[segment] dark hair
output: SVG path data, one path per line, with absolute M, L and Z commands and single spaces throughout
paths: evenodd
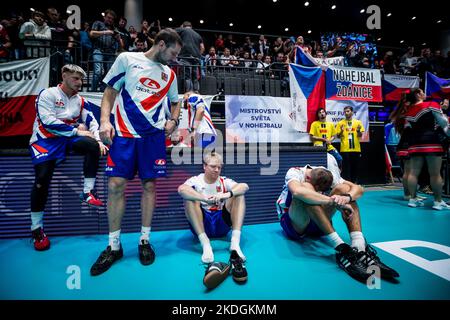
M 319 118 L 319 114 L 322 110 L 326 112 L 325 108 L 321 107 L 319 108 L 318 108 L 315 115 L 316 115 L 316 120 L 320 119 Z
M 351 106 L 345 106 L 344 108 L 344 112 L 346 109 L 350 109 L 353 113 L 353 107 Z
M 182 25 L 184 27 L 192 27 L 192 26 L 191 22 L 187 21 L 184 21 Z
M 326 191 L 330 189 L 333 181 L 333 177 L 332 173 L 324 168 L 313 168 L 311 172 L 311 183 L 317 190 L 318 191 Z
M 170 28 L 167 28 L 162 30 L 156 35 L 155 40 L 154 39 L 155 44 L 159 43 L 161 40 L 165 42 L 166 46 L 169 47 L 174 45 L 177 43 L 182 46 L 183 46 L 183 44 L 182 40 L 178 34 L 174 29 Z
M 112 17 L 113 15 L 113 17 L 115 20 L 117 16 L 116 14 L 113 10 L 109 9 L 108 9 L 104 11 L 104 16 L 108 15 L 109 13 Z
M 416 96 L 421 89 L 417 87 L 416 89 L 408 90 L 402 94 L 400 101 L 397 107 L 390 114 L 389 118 L 394 124 L 394 126 L 398 133 L 402 134 L 404 127 L 404 115 L 409 107 L 411 105 L 417 102 L 418 100 Z
M 124 20 L 127 24 L 127 19 L 125 17 L 121 16 L 119 20 Z

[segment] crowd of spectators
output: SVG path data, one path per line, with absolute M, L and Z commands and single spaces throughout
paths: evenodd
M 325 34 L 319 39 L 306 39 L 301 36 L 268 38 L 264 35 L 216 34 L 208 32 L 198 32 L 204 38 L 197 64 L 202 65 L 198 74 L 204 75 L 217 67 L 230 69 L 235 68 L 251 69 L 258 73 L 267 73 L 271 77 L 283 77 L 280 73 L 287 73 L 287 64 L 293 61 L 294 49 L 297 45 L 316 58 L 344 57 L 344 65 L 354 67 L 377 68 L 388 74 L 396 74 L 417 75 L 423 78 L 426 70 L 440 77 L 450 78 L 450 51 L 443 55 L 441 51 L 423 47 L 417 52 L 417 48 L 410 47 L 403 50 L 386 50 L 380 54 L 374 42 L 370 42 L 363 36 L 355 34 Z M 64 16 L 56 8 L 50 7 L 42 12 L 37 10 L 31 13 L 29 18 L 19 14 L 13 14 L 0 20 L 0 62 L 28 58 L 52 55 L 56 51 L 60 53 L 57 59 L 80 64 L 83 68 L 93 70 L 92 90 L 97 90 L 101 77 L 108 69 L 117 55 L 124 51 L 141 52 L 148 50 L 153 44 L 156 35 L 163 27 L 158 20 L 153 21 L 143 19 L 140 26 L 127 25 L 127 19 L 118 16 L 111 10 L 104 11 L 100 20 L 91 22 L 83 22 L 80 30 L 68 30 Z M 59 65 L 52 62 L 52 66 Z M 190 60 L 191 65 L 196 63 Z

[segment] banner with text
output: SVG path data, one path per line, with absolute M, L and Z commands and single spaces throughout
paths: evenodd
M 329 66 L 326 72 L 326 99 L 333 100 L 349 100 L 373 102 L 379 102 L 383 101 L 382 94 L 381 75 L 380 70 L 376 70 L 360 68 L 353 68 L 333 66 Z
M 40 91 L 49 86 L 49 57 L 38 59 L 17 61 L 0 64 L 0 136 L 5 136 L 28 135 L 32 133 L 32 129 L 35 118 L 35 100 Z
M 368 106 L 368 102 L 361 102 L 350 100 L 351 101 L 346 101 L 326 100 L 326 104 L 327 120 L 331 122 L 335 125 L 340 121 L 345 118 L 344 111 L 344 107 L 349 106 L 353 107 L 353 119 L 361 120 L 365 130 L 359 142 L 368 142 L 370 137 L 369 136 L 369 127 Z M 338 137 L 335 141 L 339 141 Z
M 232 96 L 226 95 L 225 100 L 226 132 L 226 143 L 247 143 L 268 142 L 281 143 L 304 142 L 310 142 L 309 133 L 301 133 L 294 129 L 295 123 L 291 116 L 291 98 L 287 98 L 264 96 Z

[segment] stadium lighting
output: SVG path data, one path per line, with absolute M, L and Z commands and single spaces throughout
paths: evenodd
M 289 28 L 285 27 L 287 28 L 284 29 L 286 32 L 289 31 Z
M 233 25 L 233 23 L 230 23 L 229 26 L 232 27 Z
M 377 41 L 381 41 L 383 39 L 381 37 L 377 39 Z
M 204 22 L 204 20 L 200 20 L 200 24 L 203 24 Z
M 258 25 L 257 28 L 260 29 L 263 27 L 260 25 Z
M 169 16 L 168 21 L 172 22 L 173 20 L 174 19 L 170 17 Z
M 404 43 L 404 40 L 401 40 L 400 43 Z
M 312 30 L 308 30 L 307 33 L 310 34 L 312 33 Z
M 104 18 L 105 14 L 103 11 L 101 14 Z
M 34 12 L 36 10 L 34 8 L 30 8 L 30 11 Z
M 68 10 L 65 12 L 68 14 L 72 14 L 72 11 Z
M 360 12 L 360 13 L 364 13 L 365 11 L 365 9 L 361 9 Z
M 309 2 L 307 0 L 304 4 L 305 7 L 309 6 Z
M 278 0 L 273 0 L 274 3 L 278 2 L 276 1 Z
M 426 45 L 425 41 L 423 44 L 422 42 L 422 46 L 426 46 Z
M 332 5 L 331 9 L 333 10 L 336 9 L 336 5 Z
M 442 22 L 442 20 L 439 20 L 435 23 L 439 23 L 438 24 Z
M 392 14 L 393 13 L 389 13 L 388 12 L 387 17 L 390 17 Z
M 416 16 L 413 16 L 411 19 L 411 20 L 415 20 L 416 18 Z

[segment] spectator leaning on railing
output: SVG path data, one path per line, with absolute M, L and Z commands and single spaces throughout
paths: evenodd
M 51 40 L 51 31 L 45 21 L 45 16 L 42 12 L 38 11 L 34 11 L 30 20 L 22 25 L 20 29 L 19 36 L 23 41 L 23 43 L 26 48 L 26 55 L 28 58 L 35 57 L 44 57 L 50 55 L 50 45 L 49 41 L 41 41 L 44 40 Z

